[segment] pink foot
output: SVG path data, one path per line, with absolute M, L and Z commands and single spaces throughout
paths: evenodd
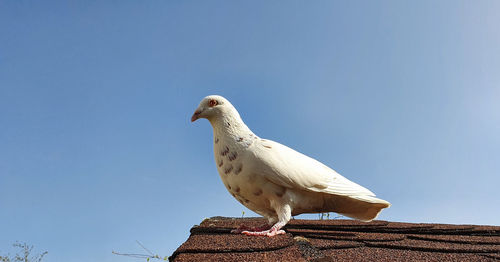
M 285 234 L 287 233 L 283 230 L 278 230 L 274 228 L 270 228 L 272 229 L 261 231 L 244 231 L 240 233 L 250 236 L 264 236 L 271 237 L 276 235 Z

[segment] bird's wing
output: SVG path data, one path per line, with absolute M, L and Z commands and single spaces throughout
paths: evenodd
M 342 176 L 332 169 L 318 161 L 279 143 L 268 140 L 259 140 L 252 149 L 253 152 L 252 157 L 254 161 L 253 166 L 254 170 L 265 177 L 272 182 L 288 188 L 296 188 L 309 191 L 348 196 L 357 196 L 361 197 L 376 196 L 371 191 L 353 182 Z

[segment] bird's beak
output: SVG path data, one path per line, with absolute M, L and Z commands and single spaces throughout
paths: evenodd
M 199 116 L 201 112 L 201 110 L 197 109 L 194 113 L 191 118 L 191 122 L 193 122 L 197 120 L 198 118 L 199 120 Z

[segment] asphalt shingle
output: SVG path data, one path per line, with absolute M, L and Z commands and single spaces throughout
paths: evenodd
M 192 227 L 190 237 L 170 256 L 169 261 L 325 261 L 500 261 L 500 226 L 459 225 L 441 224 L 405 223 L 381 221 L 364 222 L 337 219 L 327 220 L 291 220 L 285 228 L 288 234 L 271 237 L 257 237 L 230 233 L 231 230 L 243 224 L 247 226 L 259 226 L 266 223 L 263 218 L 236 218 L 214 217 L 204 220 L 200 225 Z

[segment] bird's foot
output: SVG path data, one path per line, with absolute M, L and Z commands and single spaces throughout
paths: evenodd
M 276 235 L 285 234 L 287 233 L 283 230 L 279 230 L 275 228 L 270 228 L 272 229 L 261 231 L 244 231 L 240 233 L 250 236 L 264 236 L 271 237 Z
M 247 232 L 252 231 L 260 231 L 269 230 L 271 227 L 271 225 L 265 224 L 264 225 L 256 227 L 250 227 L 243 225 L 240 226 L 236 229 L 231 230 L 231 233 L 239 234 L 244 232 L 247 231 Z

